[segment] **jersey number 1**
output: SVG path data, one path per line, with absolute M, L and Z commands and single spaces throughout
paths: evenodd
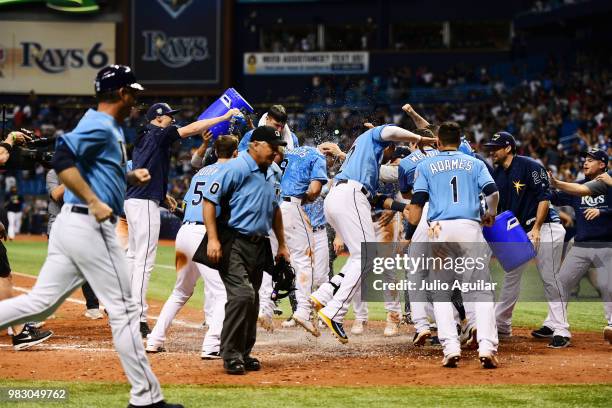
M 458 197 L 458 192 L 457 177 L 455 176 L 451 179 L 450 183 L 452 191 L 453 197 L 453 203 L 457 203 L 459 202 Z

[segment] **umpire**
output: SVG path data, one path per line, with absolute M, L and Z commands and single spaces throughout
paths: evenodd
M 544 284 L 545 297 L 548 301 L 549 311 L 543 326 L 539 329 L 532 331 L 532 336 L 539 338 L 552 338 L 556 328 L 561 326 L 565 318 L 561 300 L 562 287 L 557 275 L 560 267 L 565 233 L 557 213 L 550 204 L 549 180 L 544 167 L 529 157 L 516 155 L 516 142 L 513 136 L 505 131 L 494 134 L 491 140 L 484 145 L 490 152 L 496 166 L 492 175 L 500 193 L 498 213 L 509 210 L 515 215 L 533 243 L 537 251 L 536 264 Z M 512 331 L 511 325 L 513 309 L 519 297 L 521 275 L 527 264 L 505 274 L 501 296 L 496 308 L 497 327 L 500 337 L 509 337 Z
M 227 374 L 243 374 L 247 371 L 258 371 L 261 367 L 260 362 L 250 354 L 256 340 L 256 327 L 259 309 L 258 293 L 264 270 L 270 270 L 274 262 L 267 233 L 272 227 L 278 241 L 277 261 L 281 256 L 289 261 L 289 254 L 285 241 L 282 216 L 275 197 L 274 173 L 270 167 L 276 155 L 287 143 L 281 139 L 280 132 L 269 126 L 260 126 L 253 131 L 248 149 L 222 167 L 204 192 L 204 220 L 207 232 L 207 254 L 209 265 L 218 269 L 227 292 L 227 297 L 220 349 Z M 215 219 L 217 206 L 221 208 L 220 216 Z

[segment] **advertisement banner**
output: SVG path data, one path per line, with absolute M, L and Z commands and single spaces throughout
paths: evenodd
M 308 52 L 298 53 L 244 53 L 244 75 L 299 75 L 322 74 L 364 74 L 368 73 L 369 67 L 369 52 Z
M 214 88 L 222 85 L 221 71 L 222 49 L 221 45 L 222 35 L 222 0 L 195 1 L 191 0 L 178 2 L 167 0 L 132 0 L 131 47 L 131 62 L 140 82 L 144 84 L 199 86 Z
M 94 95 L 94 78 L 99 69 L 115 62 L 115 23 L 36 22 L 18 21 L 0 21 L 0 92 L 27 93 L 33 90 L 39 94 L 47 94 Z

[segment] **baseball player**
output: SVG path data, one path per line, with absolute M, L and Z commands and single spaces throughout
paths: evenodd
M 350 255 L 342 270 L 344 276 L 338 290 L 327 305 L 323 305 L 317 298 L 317 291 L 311 295 L 311 299 L 320 317 L 342 344 L 349 341 L 343 327 L 343 322 L 350 301 L 360 287 L 362 275 L 368 272 L 361 269 L 361 243 L 376 241 L 374 228 L 370 214 L 371 210 L 369 199 L 375 195 L 375 190 L 378 184 L 379 168 L 385 154 L 390 157 L 394 149 L 393 142 L 421 142 L 427 144 L 435 143 L 435 139 L 425 138 L 394 125 L 383 125 L 368 130 L 360 135 L 346 155 L 346 159 L 335 178 L 335 184 L 326 198 L 324 204 L 326 218 L 347 245 Z
M 283 172 L 281 183 L 281 192 L 282 200 L 280 207 L 283 217 L 283 222 L 287 246 L 290 252 L 292 262 L 296 275 L 296 293 L 297 307 L 293 314 L 293 320 L 307 331 L 316 336 L 321 335 L 312 320 L 312 310 L 309 300 L 315 279 L 314 256 L 314 238 L 311 224 L 302 207 L 303 203 L 313 202 L 319 195 L 323 185 L 327 183 L 326 159 L 315 147 L 304 146 L 285 151 L 280 167 Z
M 216 163 L 203 168 L 193 176 L 190 186 L 183 200 L 186 204 L 183 224 L 179 230 L 176 239 L 176 255 L 177 279 L 172 293 L 162 308 L 157 322 L 147 340 L 146 351 L 152 353 L 164 351 L 163 346 L 168 328 L 176 315 L 192 295 L 198 279 L 202 277 L 207 289 L 204 301 L 209 304 L 207 319 L 208 329 L 202 347 L 201 358 L 206 360 L 219 359 L 220 336 L 223 325 L 224 309 L 227 298 L 225 290 L 218 271 L 191 260 L 206 232 L 202 216 L 203 212 L 202 205 L 204 189 L 211 185 L 211 180 L 219 171 L 220 167 L 237 155 L 238 138 L 231 136 L 220 136 L 215 142 L 215 149 L 218 159 Z
M 528 234 L 537 251 L 536 264 L 544 284 L 544 289 L 549 309 L 548 315 L 541 328 L 532 332 L 532 336 L 539 338 L 551 338 L 555 331 L 565 320 L 565 313 L 560 300 L 562 287 L 558 279 L 558 272 L 560 267 L 565 233 L 557 213 L 550 205 L 550 196 L 548 176 L 544 168 L 534 160 L 527 157 L 516 155 L 516 142 L 513 136 L 506 132 L 498 132 L 483 146 L 490 151 L 496 166 L 493 176 L 500 193 L 499 211 L 511 210 Z M 519 296 L 521 276 L 528 264 L 527 263 L 505 274 L 502 292 L 496 307 L 497 326 L 501 336 L 511 336 L 512 312 Z
M 140 338 L 138 312 L 131 295 L 129 276 L 124 253 L 117 241 L 113 224 L 114 214 L 121 212 L 126 188 L 126 164 L 125 141 L 121 124 L 136 103 L 136 92 L 143 89 L 128 66 L 112 65 L 104 68 L 96 75 L 95 87 L 99 109 L 87 111 L 74 130 L 58 139 L 53 166 L 67 189 L 64 198 L 65 203 L 54 224 L 54 234 L 50 237 L 49 253 L 31 293 L 0 302 L 0 329 L 35 317 L 41 319 L 50 314 L 77 288 L 87 280 L 107 309 L 115 345 L 127 377 L 132 386 L 129 407 L 183 407 L 164 403 L 159 383 L 151 369 Z M 127 175 L 128 183 L 146 183 L 150 178 L 147 169 L 136 169 Z
M 559 272 L 559 279 L 562 283 L 564 291 L 563 303 L 565 320 L 561 326 L 555 329 L 549 348 L 563 348 L 569 346 L 571 335 L 567 318 L 567 304 L 570 290 L 577 285 L 580 280 L 588 271 L 592 265 L 595 269 L 599 288 L 602 294 L 605 313 L 608 324 L 604 329 L 604 339 L 612 344 L 612 277 L 610 272 L 612 263 L 612 211 L 609 206 L 612 202 L 612 187 L 607 186 L 605 193 L 600 195 L 582 197 L 569 194 L 563 191 L 572 189 L 564 187 L 571 183 L 559 182 L 553 178 L 550 183 L 562 191 L 553 191 L 551 201 L 555 205 L 569 205 L 574 208 L 576 216 L 576 235 L 574 239 L 574 244 L 566 255 Z M 608 163 L 608 154 L 602 150 L 592 150 L 587 152 L 583 168 L 585 178 L 576 184 L 583 185 L 605 173 Z
M 431 304 L 425 297 L 423 293 L 419 292 L 412 295 L 410 299 L 410 306 L 411 316 L 415 330 L 413 341 L 414 346 L 423 346 L 427 340 L 432 337 L 430 326 L 429 316 L 433 318 L 433 308 Z M 429 148 L 424 150 L 416 149 L 409 155 L 400 161 L 398 171 L 398 178 L 399 190 L 404 199 L 412 199 L 415 171 L 418 164 L 427 158 L 437 156 L 439 152 L 436 148 Z M 412 238 L 408 253 L 417 256 L 426 249 L 423 243 L 427 243 L 427 217 L 422 217 Z M 427 275 L 427 271 L 420 270 L 408 275 L 407 278 L 419 284 Z M 429 210 L 429 204 L 427 202 L 423 204 L 422 212 L 427 214 Z
M 154 265 L 160 230 L 160 204 L 166 202 L 171 145 L 177 140 L 199 134 L 218 123 L 229 120 L 232 116 L 241 114 L 238 109 L 231 109 L 224 115 L 216 118 L 200 120 L 180 128 L 174 125 L 173 115 L 179 112 L 165 103 L 155 103 L 147 110 L 146 117 L 149 122 L 144 129 L 137 137 L 132 155 L 133 168 L 146 168 L 151 176 L 151 182 L 144 186 L 128 186 L 127 197 L 124 206 L 128 225 L 130 262 L 132 267 L 132 278 L 131 285 L 134 299 L 138 302 L 140 309 L 140 325 L 142 337 L 146 338 L 150 331 L 147 321 L 148 305 L 146 301 L 146 295 L 150 278 Z M 177 203 L 167 202 L 171 209 Z
M 20 233 L 21 229 L 23 210 L 24 201 L 22 195 L 18 193 L 17 187 L 13 185 L 10 189 L 8 199 L 6 204 L 6 208 L 8 221 L 8 239 L 12 241 L 15 239 L 16 234 Z
M 481 217 L 479 193 L 483 192 L 486 197 L 489 210 L 481 219 L 486 226 L 494 223 L 499 196 L 496 186 L 485 165 L 479 160 L 458 151 L 462 129 L 455 122 L 446 122 L 440 125 L 438 132 L 439 154 L 421 161 L 416 167 L 414 189 L 408 216 L 407 240 L 412 239 L 420 221 L 424 204 L 429 201 L 427 219 L 432 225 L 429 232 L 429 243 L 455 243 L 456 255 L 476 259 L 486 245 L 480 226 Z M 486 291 L 479 296 L 478 302 L 474 305 L 479 347 L 479 358 L 484 368 L 496 368 L 498 364 L 496 355 L 498 343 L 497 332 L 495 324 L 494 292 Z M 453 304 L 451 300 L 451 290 L 444 298 L 434 297 L 434 312 L 438 329 L 438 335 L 444 350 L 444 357 L 442 363 L 443 367 L 455 367 L 461 356 L 460 342 L 456 327 Z M 479 274 L 474 265 L 463 274 L 463 282 L 469 282 L 477 276 L 487 278 L 490 282 L 490 274 L 487 268 Z M 438 279 L 445 275 L 434 269 L 432 276 Z
M 286 149 L 290 150 L 299 146 L 299 142 L 297 136 L 290 130 L 288 124 L 287 126 L 288 116 L 285 107 L 282 105 L 272 105 L 266 114 L 262 115 L 258 123 L 258 126 L 268 126 L 272 127 L 281 133 L 281 137 L 287 144 Z M 247 150 L 254 130 L 252 129 L 245 133 L 241 140 L 238 148 L 239 152 Z

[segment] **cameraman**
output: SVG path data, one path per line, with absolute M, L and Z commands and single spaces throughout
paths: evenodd
M 53 333 L 49 331 L 40 332 L 37 328 L 29 324 L 12 326 L 12 342 L 15 349 L 20 350 L 25 349 L 40 343 L 51 337 Z M 1 241 L 2 239 L 6 240 L 6 233 L 4 225 L 0 223 L 0 300 L 11 298 L 12 294 L 13 285 L 12 285 L 10 265 L 7 256 L 6 249 Z M 13 146 L 28 143 L 32 138 L 21 132 L 11 132 L 5 140 L 0 145 L 0 166 L 4 166 L 9 159 Z

